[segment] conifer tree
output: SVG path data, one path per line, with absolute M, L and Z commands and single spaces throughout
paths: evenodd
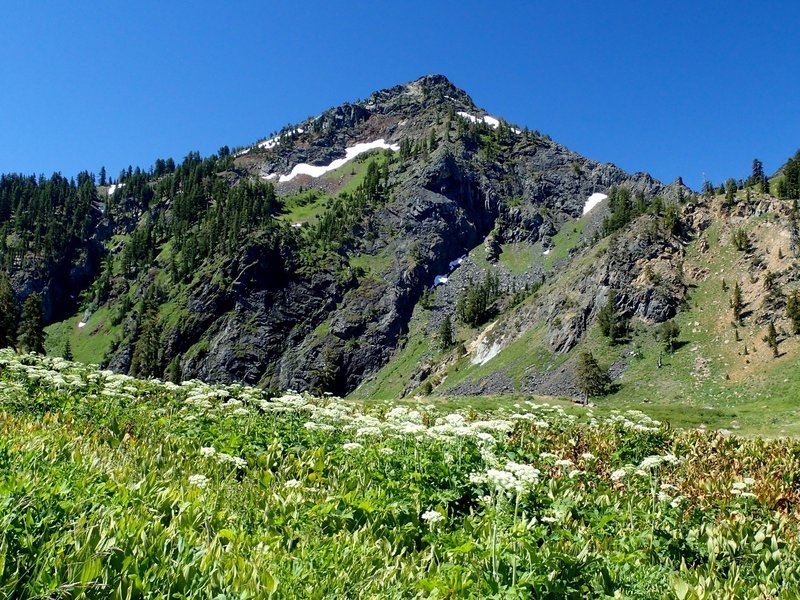
M 69 339 L 67 339 L 64 345 L 62 356 L 65 360 L 72 361 L 74 360 L 74 356 L 71 348 L 71 344 Z
M 610 288 L 607 303 L 598 312 L 598 323 L 604 336 L 608 338 L 612 344 L 618 343 L 624 336 L 627 328 L 625 320 L 618 311 L 616 305 L 616 292 Z
M 752 174 L 750 179 L 749 184 L 754 185 L 762 182 L 764 177 L 763 164 L 758 158 L 753 159 L 752 166 Z
M 773 322 L 771 320 L 768 327 L 767 334 L 763 337 L 763 341 L 771 348 L 773 352 L 773 356 L 776 357 L 779 355 L 777 333 Z
M 800 334 L 800 292 L 796 289 L 789 297 L 787 300 L 786 311 L 786 316 L 792 321 L 793 334 Z
M 22 308 L 22 314 L 19 329 L 18 347 L 24 352 L 33 352 L 45 354 L 44 342 L 45 338 L 41 298 L 38 293 L 32 293 L 24 302 Z
M 439 328 L 438 336 L 439 345 L 442 350 L 446 350 L 454 345 L 454 341 L 452 324 L 449 314 L 442 321 Z
M 584 403 L 587 403 L 589 398 L 607 393 L 610 382 L 610 378 L 607 372 L 601 368 L 594 357 L 591 352 L 582 352 L 578 358 L 578 363 L 576 369 L 576 376 L 578 388 L 583 395 Z
M 673 353 L 677 347 L 677 342 L 680 335 L 680 328 L 673 320 L 669 320 L 662 323 L 657 330 L 656 335 L 658 340 L 661 342 L 664 349 L 667 353 Z
M 742 310 L 744 306 L 743 301 L 741 290 L 739 286 L 738 282 L 736 282 L 733 291 L 731 299 L 731 307 L 733 310 L 734 321 L 737 323 L 741 323 L 742 317 Z
M 0 348 L 9 347 L 14 346 L 16 340 L 17 318 L 17 307 L 13 292 L 8 275 L 4 271 L 0 271 Z
M 154 303 L 147 302 L 143 310 L 143 315 L 138 336 L 133 352 L 130 370 L 132 375 L 139 377 L 151 377 L 160 375 L 160 365 L 159 361 L 160 339 L 161 332 L 159 323 L 157 310 Z
M 733 178 L 729 178 L 726 182 L 725 189 L 725 204 L 730 207 L 735 201 L 735 196 L 737 188 L 736 182 Z

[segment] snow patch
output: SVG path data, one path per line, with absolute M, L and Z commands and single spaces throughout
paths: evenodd
M 85 322 L 81 320 L 81 321 L 78 322 L 77 326 L 80 330 L 81 329 L 86 326 L 86 322 Z
M 433 287 L 435 287 L 441 284 L 445 284 L 449 281 L 449 277 L 446 275 L 437 275 L 434 279 Z
M 548 248 L 542 252 L 542 255 L 545 256 L 549 255 L 551 251 L 551 248 Z
M 466 258 L 466 255 L 462 255 L 462 256 L 454 260 L 449 262 L 449 268 L 451 271 L 461 265 Z
M 339 168 L 351 160 L 359 155 L 374 149 L 388 149 L 394 151 L 399 151 L 399 144 L 389 144 L 382 138 L 372 142 L 360 143 L 345 149 L 345 157 L 332 161 L 329 165 L 316 166 L 305 163 L 301 163 L 294 166 L 291 172 L 287 175 L 279 175 L 279 182 L 283 183 L 290 181 L 298 175 L 308 175 L 315 178 L 319 177 L 324 174 Z M 265 178 L 270 180 L 278 174 L 270 174 Z
M 595 192 L 588 198 L 584 206 L 583 211 L 583 215 L 585 215 L 589 212 L 598 204 L 609 197 L 606 194 Z
M 263 149 L 270 149 L 275 147 L 280 144 L 283 138 L 289 136 L 296 134 L 300 134 L 304 133 L 304 129 L 298 127 L 268 139 L 256 145 Z
M 493 128 L 499 127 L 499 120 L 491 116 L 477 117 L 467 112 L 459 111 L 457 114 L 475 123 L 480 122 L 484 122 Z
M 114 184 L 110 185 L 107 192 L 109 196 L 114 194 L 113 193 L 118 189 L 122 189 L 125 185 L 125 183 L 116 183 L 118 184 Z
M 496 340 L 489 346 L 484 345 L 483 343 L 479 344 L 471 361 L 472 365 L 482 365 L 484 364 L 496 356 L 502 348 L 502 340 Z
M 274 179 L 278 177 L 278 174 L 276 173 L 272 173 L 272 174 L 265 176 L 264 179 L 269 180 L 270 180 Z

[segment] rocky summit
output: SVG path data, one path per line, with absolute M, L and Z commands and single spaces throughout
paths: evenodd
M 222 147 L 214 156 L 159 160 L 148 170 L 129 168 L 114 179 L 82 172 L 75 180 L 4 175 L 0 184 L 0 256 L 18 304 L 38 292 L 47 329 L 46 349 L 124 373 L 169 379 L 254 384 L 273 390 L 306 390 L 358 397 L 540 395 L 578 398 L 611 394 L 623 403 L 657 401 L 651 385 L 675 399 L 700 407 L 709 395 L 740 398 L 750 370 L 793 381 L 784 364 L 798 349 L 790 306 L 797 283 L 796 200 L 793 206 L 792 161 L 771 179 L 748 177 L 695 193 L 678 180 L 669 184 L 583 157 L 542 133 L 485 111 L 442 75 L 431 75 L 334 108 L 240 148 Z M 599 366 L 600 380 L 587 380 L 587 364 Z M 777 342 L 767 342 L 768 327 L 775 328 Z M 672 392 L 665 382 L 680 380 Z

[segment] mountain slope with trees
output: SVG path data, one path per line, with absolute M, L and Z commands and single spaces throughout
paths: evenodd
M 580 353 L 590 353 L 613 377 L 607 391 L 619 394 L 635 388 L 633 355 L 658 343 L 661 355 L 644 360 L 656 370 L 686 350 L 687 319 L 701 277 L 703 248 L 730 239 L 751 274 L 749 280 L 718 277 L 732 288 L 742 285 L 741 326 L 754 326 L 748 353 L 758 349 L 773 320 L 778 358 L 794 355 L 789 302 L 796 287 L 791 269 L 797 250 L 795 157 L 770 180 L 756 160 L 751 177 L 716 188 L 709 181 L 701 197 L 677 181 L 670 185 L 584 158 L 543 135 L 490 116 L 445 78 L 435 75 L 377 92 L 367 99 L 334 108 L 244 148 L 223 148 L 208 158 L 191 152 L 181 161 L 158 159 L 150 169 L 127 168 L 116 178 L 84 172 L 75 179 L 4 175 L 0 180 L 0 260 L 19 308 L 34 292 L 40 294 L 47 350 L 143 377 L 249 383 L 271 388 L 360 395 L 475 395 L 517 393 L 581 396 L 574 366 Z M 609 197 L 584 215 L 584 205 L 598 193 Z M 302 163 L 327 173 L 291 176 Z M 754 277 L 770 300 L 757 306 Z M 341 160 L 358 147 L 375 148 L 347 161 Z M 767 247 L 783 257 L 763 260 Z M 770 243 L 770 236 L 788 236 L 784 244 Z

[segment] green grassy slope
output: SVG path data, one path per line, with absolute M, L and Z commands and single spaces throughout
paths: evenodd
M 467 381 L 476 382 L 500 370 L 519 386 L 530 372 L 543 373 L 556 369 L 582 351 L 591 351 L 602 365 L 624 364 L 624 370 L 611 395 L 596 400 L 599 411 L 632 409 L 645 410 L 680 427 L 704 426 L 762 435 L 799 435 L 800 429 L 800 369 L 796 360 L 800 352 L 799 338 L 789 335 L 790 325 L 781 311 L 776 314 L 781 354 L 776 358 L 763 340 L 767 324 L 759 317 L 764 295 L 764 272 L 790 273 L 795 267 L 785 238 L 772 216 L 762 215 L 731 224 L 719 219 L 684 247 L 683 276 L 689 288 L 687 300 L 675 319 L 681 331 L 678 350 L 667 355 L 655 337 L 655 326 L 634 318 L 628 338 L 618 345 L 610 345 L 595 326 L 570 354 L 556 354 L 549 350 L 544 323 L 527 323 L 513 315 L 524 314 L 526 304 L 539 302 L 554 290 L 573 290 L 582 271 L 596 262 L 608 243 L 606 238 L 588 251 L 576 254 L 565 268 L 552 273 L 538 294 L 507 315 L 502 315 L 490 336 L 497 338 L 515 332 L 516 336 L 485 364 L 474 364 L 472 352 L 438 370 L 434 366 L 434 394 L 448 396 L 457 384 Z M 578 245 L 585 222 L 582 218 L 571 227 L 568 223 L 553 239 L 553 251 L 545 257 L 517 244 L 505 246 L 499 260 L 509 269 L 520 270 L 527 258 L 548 263 L 569 258 L 569 249 Z M 416 370 L 416 357 L 405 356 L 388 364 L 376 378 L 368 393 L 390 398 L 397 390 L 380 384 L 390 371 L 397 380 L 410 377 Z M 747 317 L 738 328 L 732 328 L 731 291 L 737 281 L 743 290 Z M 747 252 L 737 250 L 732 241 L 732 232 L 741 227 L 747 232 L 754 246 Z M 519 396 L 463 399 L 483 405 L 509 405 Z M 425 330 L 418 327 L 410 331 L 408 346 L 420 349 Z M 480 330 L 461 330 L 460 339 L 472 350 Z M 428 352 L 427 359 L 436 362 L 437 356 Z M 658 368 L 658 357 L 661 352 L 663 366 Z M 783 292 L 796 288 L 791 282 Z

